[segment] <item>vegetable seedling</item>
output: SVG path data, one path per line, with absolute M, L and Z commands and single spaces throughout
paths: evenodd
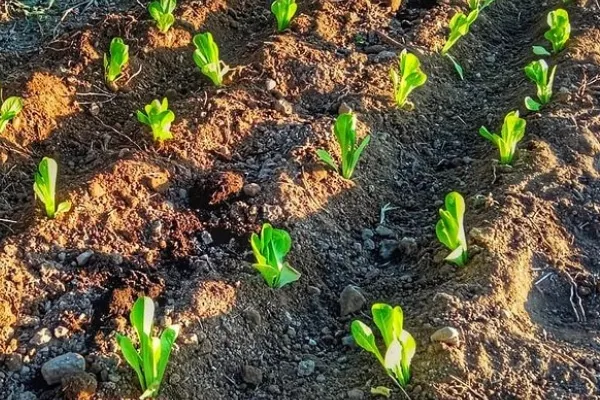
M 450 33 L 448 38 L 441 52 L 442 55 L 446 55 L 448 52 L 456 43 L 460 38 L 468 34 L 470 27 L 473 23 L 478 17 L 479 13 L 479 9 L 474 9 L 467 15 L 461 12 L 458 13 L 453 16 L 449 23 Z
M 401 108 L 408 104 L 412 106 L 412 102 L 408 102 L 408 95 L 416 88 L 423 85 L 427 80 L 427 75 L 422 71 L 418 57 L 410 53 L 409 54 L 406 49 L 401 52 L 399 57 L 398 70 L 392 68 L 390 71 L 390 76 L 393 86 L 396 104 Z
M 136 332 L 139 343 L 139 351 L 135 348 L 132 341 L 125 335 L 117 334 L 117 343 L 126 361 L 135 371 L 143 391 L 140 399 L 155 398 L 158 394 L 171 352 L 180 330 L 179 325 L 173 325 L 166 328 L 159 337 L 152 335 L 155 306 L 153 300 L 148 297 L 141 297 L 136 300 L 130 313 L 130 322 Z
M 519 117 L 519 111 L 513 111 L 506 115 L 502 128 L 501 136 L 489 131 L 486 127 L 482 126 L 479 131 L 480 135 L 489 140 L 498 147 L 500 155 L 500 164 L 511 164 L 515 153 L 518 142 L 524 137 L 526 126 L 526 121 Z
M 362 153 L 370 141 L 370 135 L 366 136 L 358 147 L 356 145 L 356 131 L 357 117 L 352 113 L 345 113 L 338 116 L 334 125 L 334 133 L 341 150 L 341 166 L 339 167 L 330 154 L 322 149 L 317 150 L 317 155 L 322 161 L 341 174 L 344 179 L 351 179 Z
M 150 14 L 155 21 L 157 26 L 161 33 L 166 34 L 175 21 L 175 16 L 174 18 L 173 12 L 176 6 L 176 0 L 159 0 L 157 1 L 153 1 L 149 4 L 148 9 Z
M 377 345 L 373 332 L 369 326 L 358 320 L 354 320 L 351 324 L 351 333 L 356 343 L 365 350 L 373 354 L 385 369 L 387 373 L 397 385 L 403 388 L 409 383 L 411 377 L 410 366 L 413 357 L 416 351 L 416 342 L 410 333 L 403 329 L 403 314 L 402 310 L 399 306 L 393 307 L 389 305 L 381 303 L 377 303 L 372 306 L 371 313 L 372 311 L 373 321 L 379 330 L 384 341 L 386 352 L 382 355 Z
M 128 62 L 129 58 L 129 46 L 124 43 L 123 39 L 119 37 L 116 37 L 112 39 L 109 50 L 110 55 L 105 53 L 104 58 L 105 80 L 110 84 L 114 83 L 117 79 L 121 77 L 123 69 Z
M 548 13 L 547 22 L 550 28 L 549 30 L 545 32 L 544 37 L 552 44 L 552 54 L 543 46 L 533 46 L 533 54 L 547 56 L 554 54 L 556 54 L 564 49 L 566 43 L 570 37 L 571 29 L 568 12 L 563 9 L 558 9 Z
M 537 90 L 537 101 L 528 96 L 525 99 L 525 105 L 528 110 L 535 111 L 539 111 L 543 106 L 550 102 L 553 92 L 553 86 L 556 70 L 556 66 L 552 66 L 551 70 L 545 60 L 537 60 L 539 61 L 534 61 L 527 65 L 524 70 L 526 75 L 532 82 L 536 84 Z
M 175 120 L 175 115 L 168 107 L 168 102 L 167 98 L 163 98 L 162 103 L 158 100 L 154 100 L 149 104 L 145 106 L 145 112 L 138 110 L 137 113 L 137 117 L 138 121 L 151 127 L 154 140 L 160 142 L 172 139 L 174 135 L 170 132 L 171 124 Z
M 253 253 L 257 262 L 253 265 L 262 275 L 269 287 L 274 288 L 280 288 L 299 279 L 301 274 L 287 263 L 284 259 L 291 249 L 292 243 L 290 235 L 285 230 L 273 228 L 270 224 L 266 223 L 262 226 L 260 236 L 255 233 L 251 234 L 251 245 Z
M 34 178 L 34 183 L 33 187 L 36 199 L 39 199 L 44 205 L 46 214 L 48 218 L 52 219 L 61 214 L 67 212 L 71 209 L 71 201 L 65 201 L 60 203 L 56 207 L 56 196 L 57 164 L 55 160 L 45 156 L 38 165 Z
M 13 119 L 22 111 L 23 105 L 23 100 L 19 97 L 14 96 L 6 99 L 2 104 L 0 108 L 0 134 L 5 130 L 8 123 Z
M 295 0 L 274 0 L 271 6 L 271 11 L 275 16 L 277 23 L 278 31 L 281 32 L 288 28 L 292 19 L 297 11 L 297 4 Z
M 194 35 L 193 42 L 196 47 L 196 49 L 193 54 L 193 58 L 196 64 L 204 75 L 205 75 L 212 81 L 215 86 L 220 87 L 223 83 L 223 77 L 228 73 L 230 69 L 219 57 L 219 49 L 210 32 Z
M 467 3 L 471 11 L 472 10 L 478 10 L 480 11 L 484 9 L 493 3 L 496 0 L 467 0 Z
M 445 259 L 459 266 L 464 266 L 468 259 L 467 245 L 463 222 L 465 210 L 465 203 L 463 197 L 457 192 L 451 192 L 445 196 L 445 209 L 439 209 L 440 220 L 436 223 L 436 235 L 439 241 L 452 251 Z

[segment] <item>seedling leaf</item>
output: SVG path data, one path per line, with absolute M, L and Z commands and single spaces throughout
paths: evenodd
M 281 32 L 288 28 L 291 21 L 297 10 L 297 5 L 295 0 L 274 0 L 271 6 L 271 12 L 275 15 L 277 22 L 278 31 Z

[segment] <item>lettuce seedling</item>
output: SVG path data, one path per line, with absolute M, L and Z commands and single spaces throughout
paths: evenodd
M 23 100 L 19 97 L 14 96 L 6 99 L 2 104 L 0 108 L 0 134 L 4 131 L 9 121 L 13 119 L 22 111 L 23 105 Z
M 537 101 L 528 96 L 525 99 L 525 105 L 528 110 L 535 111 L 539 111 L 543 105 L 549 103 L 552 96 L 554 79 L 556 70 L 556 66 L 549 69 L 548 64 L 543 60 L 537 60 L 539 61 L 534 61 L 525 67 L 525 74 L 537 87 Z
M 222 86 L 223 82 L 223 77 L 228 73 L 230 69 L 219 57 L 219 49 L 210 32 L 196 35 L 193 39 L 193 43 L 197 47 L 193 54 L 193 58 L 196 64 L 204 75 L 206 75 L 213 83 L 217 87 Z
M 406 49 L 401 52 L 399 57 L 398 70 L 392 68 L 390 71 L 390 76 L 393 84 L 395 101 L 399 108 L 403 107 L 408 103 L 413 104 L 407 101 L 409 94 L 416 88 L 423 85 L 427 80 L 427 75 L 421 70 L 420 61 L 414 54 L 408 53 Z
M 445 196 L 445 209 L 439 209 L 440 219 L 436 225 L 436 234 L 439 241 L 452 251 L 445 259 L 459 266 L 464 266 L 468 260 L 467 245 L 463 222 L 465 210 L 465 203 L 463 197 L 457 192 L 451 192 Z
M 34 183 L 33 187 L 36 199 L 38 199 L 44 204 L 47 217 L 53 219 L 58 215 L 67 212 L 71 209 L 71 201 L 65 201 L 60 203 L 56 207 L 56 198 L 57 162 L 53 159 L 48 157 L 44 157 L 39 164 L 34 177 Z
M 154 140 L 160 142 L 172 139 L 174 135 L 170 132 L 171 124 L 175 120 L 175 115 L 168 107 L 168 102 L 167 98 L 163 98 L 162 103 L 158 100 L 154 100 L 149 104 L 145 106 L 145 112 L 138 110 L 137 113 L 137 117 L 138 121 L 151 127 Z
M 278 31 L 281 32 L 288 28 L 291 21 L 297 10 L 297 5 L 295 0 L 274 0 L 271 6 L 271 12 L 275 15 L 277 22 Z
M 140 297 L 134 304 L 130 314 L 130 322 L 136 332 L 139 343 L 139 350 L 136 350 L 131 340 L 125 335 L 117 334 L 117 343 L 121 350 L 126 361 L 135 371 L 144 394 L 139 399 L 156 398 L 167 366 L 172 349 L 180 330 L 179 325 L 173 325 L 166 328 L 159 337 L 152 336 L 154 312 L 155 306 L 153 300 L 148 297 Z
M 381 354 L 376 342 L 375 337 L 370 327 L 358 320 L 354 320 L 351 324 L 351 333 L 356 343 L 365 350 L 375 355 L 375 356 L 395 383 L 401 387 L 405 387 L 409 382 L 411 377 L 410 370 L 410 365 L 413 357 L 416 351 L 416 342 L 410 333 L 403 329 L 403 313 L 400 306 L 392 307 L 388 304 L 378 303 L 373 305 L 371 310 L 374 322 L 380 332 L 385 344 L 385 355 Z
M 299 279 L 301 274 L 284 261 L 286 256 L 291 249 L 292 241 L 289 233 L 281 229 L 276 229 L 266 222 L 262 227 L 260 236 L 255 233 L 251 234 L 251 247 L 257 262 L 253 266 L 259 271 L 267 283 L 269 287 L 276 288 L 280 288 Z
M 467 3 L 471 11 L 472 10 L 478 10 L 480 11 L 484 9 L 493 3 L 496 0 L 467 0 Z
M 547 22 L 550 28 L 549 30 L 545 32 L 544 37 L 552 44 L 552 53 L 556 54 L 564 49 L 566 43 L 570 37 L 571 29 L 568 12 L 562 8 L 548 13 Z M 551 53 L 542 46 L 533 46 L 533 52 L 537 55 L 551 55 Z
M 111 84 L 120 77 L 123 69 L 128 62 L 129 58 L 129 46 L 124 43 L 123 39 L 119 37 L 116 37 L 112 39 L 109 50 L 110 56 L 105 53 L 104 58 L 104 65 L 106 81 Z
M 356 131 L 357 117 L 352 113 L 345 113 L 338 116 L 334 125 L 334 132 L 341 150 L 341 164 L 340 168 L 329 153 L 321 149 L 317 150 L 317 155 L 322 161 L 341 174 L 344 179 L 351 179 L 362 153 L 370 141 L 370 135 L 366 136 L 358 147 L 356 147 Z
M 155 21 L 159 30 L 164 34 L 166 34 L 175 21 L 175 16 L 174 18 L 173 12 L 176 6 L 176 0 L 159 0 L 157 1 L 153 1 L 149 4 L 148 9 L 150 14 Z
M 473 23 L 478 17 L 479 13 L 479 9 L 478 8 L 471 11 L 468 16 L 461 12 L 458 13 L 453 16 L 449 23 L 450 33 L 448 38 L 441 52 L 442 55 L 446 55 L 448 52 L 456 43 L 460 38 L 468 34 L 470 27 Z
M 498 147 L 500 155 L 500 164 L 511 164 L 515 153 L 518 142 L 524 137 L 526 125 L 526 121 L 519 117 L 519 111 L 513 111 L 506 115 L 502 128 L 501 136 L 490 132 L 486 127 L 482 126 L 479 131 L 480 135 L 489 140 Z

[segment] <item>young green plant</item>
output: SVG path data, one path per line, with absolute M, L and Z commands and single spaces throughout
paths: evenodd
M 550 29 L 544 33 L 544 37 L 552 44 L 552 54 L 543 46 L 533 46 L 533 50 L 534 54 L 547 56 L 553 54 L 556 54 L 564 49 L 566 43 L 570 37 L 571 29 L 571 25 L 569 19 L 569 15 L 567 11 L 563 9 L 557 9 L 557 10 L 549 12 L 547 19 L 548 24 Z
M 171 124 L 175 120 L 175 115 L 168 107 L 168 102 L 167 98 L 163 98 L 162 103 L 158 100 L 154 100 L 149 104 L 145 106 L 145 112 L 138 110 L 137 113 L 137 120 L 143 124 L 150 126 L 154 140 L 160 142 L 172 139 L 174 135 L 170 132 Z
M 551 70 L 545 60 L 537 60 L 539 61 L 534 61 L 527 65 L 524 70 L 526 75 L 532 82 L 536 84 L 537 90 L 537 101 L 528 96 L 525 99 L 525 105 L 528 110 L 535 111 L 539 111 L 543 106 L 550 102 L 553 92 L 553 86 L 556 69 L 556 65 L 551 68 Z
M 273 228 L 270 224 L 266 223 L 262 226 L 260 236 L 255 233 L 251 234 L 251 245 L 253 253 L 257 262 L 253 265 L 262 275 L 269 287 L 276 288 L 280 288 L 299 279 L 301 274 L 286 262 L 285 258 L 291 249 L 292 241 L 289 233 L 284 230 Z
M 484 9 L 493 3 L 496 0 L 467 0 L 467 3 L 471 11 L 476 10 L 480 11 Z
M 354 320 L 351 324 L 351 333 L 356 343 L 365 350 L 373 354 L 385 369 L 387 373 L 394 381 L 399 386 L 403 388 L 409 383 L 411 376 L 410 369 L 410 365 L 416 351 L 416 342 L 410 333 L 403 329 L 403 314 L 402 310 L 399 306 L 393 307 L 389 305 L 381 303 L 377 303 L 372 306 L 371 313 L 372 311 L 373 321 L 379 330 L 383 339 L 386 351 L 384 355 L 382 355 L 377 345 L 373 332 L 369 326 L 358 320 Z
M 292 19 L 297 11 L 297 4 L 295 0 L 274 0 L 271 6 L 271 11 L 275 16 L 277 23 L 278 31 L 281 32 L 288 28 Z
M 371 140 L 369 134 L 363 139 L 360 145 L 356 146 L 356 133 L 357 117 L 352 113 L 345 113 L 338 116 L 334 125 L 334 133 L 341 150 L 341 163 L 340 168 L 329 153 L 321 149 L 317 150 L 317 155 L 322 161 L 341 174 L 344 179 L 351 179 L 362 153 Z
M 125 335 L 117 334 L 117 343 L 126 361 L 135 371 L 143 391 L 140 399 L 156 398 L 167 366 L 172 349 L 180 330 L 179 325 L 173 325 L 166 328 L 159 337 L 152 335 L 155 306 L 153 300 L 148 297 L 140 297 L 134 304 L 130 314 L 130 321 L 138 337 L 139 351 L 135 348 L 133 342 Z
M 445 259 L 459 266 L 464 266 L 468 259 L 467 245 L 463 222 L 465 210 L 465 203 L 463 197 L 457 192 L 451 192 L 445 196 L 445 209 L 439 209 L 440 220 L 436 223 L 436 235 L 439 241 L 452 251 Z
M 394 92 L 394 97 L 397 105 L 401 108 L 408 104 L 408 105 L 412 106 L 412 102 L 408 102 L 408 95 L 416 88 L 423 85 L 427 80 L 427 76 L 422 70 L 420 66 L 420 60 L 414 54 L 408 53 L 406 49 L 401 52 L 399 57 L 398 68 L 397 70 L 393 68 L 390 71 L 390 77 L 392 81 Z
M 464 79 L 464 71 L 462 67 L 455 58 L 448 53 L 451 48 L 455 45 L 460 38 L 468 34 L 471 26 L 478 17 L 480 9 L 479 8 L 475 8 L 467 15 L 461 12 L 458 13 L 453 16 L 449 23 L 450 33 L 448 38 L 441 52 L 442 55 L 448 57 L 452 62 L 454 67 L 461 79 Z
M 13 119 L 22 111 L 23 105 L 23 100 L 19 97 L 14 96 L 8 98 L 4 101 L 0 107 L 0 134 L 5 130 L 8 123 Z
M 155 21 L 158 29 L 164 34 L 166 34 L 175 21 L 175 16 L 174 18 L 173 12 L 176 6 L 176 0 L 156 0 L 158 1 L 153 1 L 149 4 L 148 9 L 150 14 Z
M 502 128 L 501 135 L 498 135 L 489 131 L 486 127 L 482 126 L 479 131 L 480 135 L 487 139 L 497 146 L 499 150 L 501 164 L 511 164 L 513 160 L 518 142 L 524 137 L 526 126 L 526 121 L 519 117 L 519 111 L 513 111 L 506 115 L 504 121 Z
M 230 69 L 219 57 L 219 49 L 210 32 L 194 35 L 193 42 L 196 48 L 193 54 L 193 58 L 200 71 L 212 81 L 215 86 L 220 87 L 223 83 L 223 77 L 228 73 Z
M 109 50 L 110 55 L 105 53 L 104 58 L 105 80 L 110 84 L 114 83 L 117 79 L 121 77 L 123 69 L 129 61 L 129 46 L 124 43 L 123 39 L 119 37 L 116 37 L 112 39 Z
M 55 160 L 45 156 L 38 165 L 34 178 L 34 183 L 33 187 L 36 199 L 38 199 L 43 203 L 47 217 L 52 219 L 61 214 L 69 211 L 71 207 L 71 202 L 67 200 L 56 205 L 56 188 L 57 172 L 58 168 Z

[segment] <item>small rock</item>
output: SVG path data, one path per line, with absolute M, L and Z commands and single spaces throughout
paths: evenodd
M 361 237 L 363 241 L 365 241 L 373 238 L 374 236 L 374 232 L 370 229 L 364 229 L 361 234 Z
M 591 290 L 588 286 L 579 286 L 578 288 L 578 292 L 580 296 L 585 297 L 590 295 L 592 291 Z
M 39 398 L 32 392 L 27 391 L 22 393 L 15 398 L 15 400 L 36 400 Z
M 169 383 L 173 385 L 178 385 L 181 381 L 181 377 L 179 374 L 175 373 L 171 373 L 169 379 Z
M 359 389 L 353 389 L 349 391 L 348 390 L 347 395 L 348 399 L 353 400 L 360 400 L 364 399 L 365 395 L 363 391 Z
M 202 231 L 201 236 L 201 238 L 203 242 L 205 245 L 210 245 L 212 242 L 213 244 L 213 239 L 211 235 L 208 231 Z
M 292 339 L 295 338 L 296 338 L 297 334 L 295 328 L 289 326 L 286 333 L 288 337 Z
M 243 368 L 242 378 L 244 382 L 255 386 L 259 386 L 262 383 L 263 377 L 262 371 L 258 368 L 250 365 L 245 365 Z
M 199 343 L 199 338 L 197 334 L 193 333 L 189 333 L 181 335 L 181 342 L 187 345 L 198 345 Z
M 291 103 L 284 99 L 279 99 L 275 101 L 273 106 L 275 110 L 280 112 L 286 115 L 291 115 L 293 112 L 293 107 Z
M 347 285 L 344 289 L 341 294 L 339 299 L 341 311 L 341 315 L 344 316 L 360 310 L 365 306 L 366 300 L 364 296 L 360 291 L 358 287 L 351 285 Z
M 256 310 L 252 308 L 248 308 L 244 313 L 245 318 L 251 323 L 256 326 L 257 326 L 261 325 L 262 319 L 261 314 Z
M 489 55 L 485 57 L 485 61 L 490 64 L 494 64 L 496 62 L 496 58 L 495 54 L 489 54 Z
M 354 347 L 355 343 L 355 341 L 352 335 L 347 335 L 342 338 L 342 344 L 345 346 L 350 347 Z
M 434 342 L 440 342 L 445 343 L 451 345 L 458 345 L 460 341 L 459 336 L 459 331 L 452 327 L 445 327 L 438 330 L 431 335 L 430 339 Z
M 363 244 L 363 248 L 368 251 L 370 251 L 374 250 L 376 246 L 374 241 L 370 239 L 366 239 Z
M 297 373 L 299 377 L 309 376 L 314 372 L 315 368 L 315 363 L 313 360 L 307 359 L 308 360 L 303 360 L 299 362 L 297 370 Z
M 381 52 L 386 50 L 386 47 L 382 45 L 372 45 L 364 48 L 364 52 L 367 54 L 376 54 L 381 53 Z
M 268 385 L 267 391 L 272 394 L 280 394 L 281 392 L 279 386 L 275 385 L 270 385 L 269 387 Z
M 410 255 L 414 253 L 418 250 L 418 246 L 415 238 L 409 237 L 403 237 L 400 241 L 398 245 L 398 248 L 402 254 L 406 255 Z
M 89 189 L 90 195 L 94 198 L 98 198 L 104 196 L 105 192 L 104 188 L 99 182 L 95 181 L 94 181 L 90 184 Z
M 85 372 L 85 361 L 84 357 L 76 353 L 67 353 L 50 360 L 43 364 L 41 369 L 42 375 L 48 385 L 53 385 L 61 382 L 62 378 L 75 373 Z
M 96 103 L 92 103 L 90 106 L 89 111 L 92 116 L 98 116 L 100 113 L 100 106 Z
M 250 197 L 254 197 L 258 195 L 261 191 L 261 186 L 255 183 L 249 183 L 244 186 L 243 189 L 244 194 Z
M 319 296 L 321 293 L 321 289 L 315 286 L 308 286 L 307 290 L 309 295 L 315 296 Z
M 326 377 L 322 374 L 320 374 L 316 377 L 316 381 L 320 383 L 324 383 L 326 381 Z
M 42 328 L 42 329 L 36 332 L 33 336 L 29 342 L 31 344 L 36 346 L 40 346 L 49 343 L 52 339 L 52 335 L 49 329 L 47 328 Z
M 270 92 L 274 90 L 277 86 L 277 84 L 275 80 L 271 79 L 267 79 L 265 83 L 265 86 L 266 90 Z
M 92 250 L 87 250 L 76 257 L 76 261 L 78 266 L 83 266 L 87 265 L 87 264 L 94 253 Z
M 391 258 L 393 254 L 398 248 L 398 241 L 391 239 L 381 240 L 379 253 L 381 257 L 385 260 L 387 260 Z
M 338 110 L 338 114 L 340 114 L 351 113 L 352 111 L 351 107 L 345 102 L 342 102 L 339 107 Z
M 376 228 L 376 232 L 379 236 L 386 237 L 394 237 L 395 235 L 394 231 L 389 228 L 382 225 L 380 225 Z
M 54 336 L 58 339 L 64 338 L 68 336 L 69 332 L 69 331 L 66 327 L 62 326 L 59 326 L 54 329 Z
M 23 357 L 21 354 L 17 353 L 12 353 L 7 356 L 5 360 L 5 364 L 8 370 L 12 372 L 15 372 L 20 371 L 23 365 Z

